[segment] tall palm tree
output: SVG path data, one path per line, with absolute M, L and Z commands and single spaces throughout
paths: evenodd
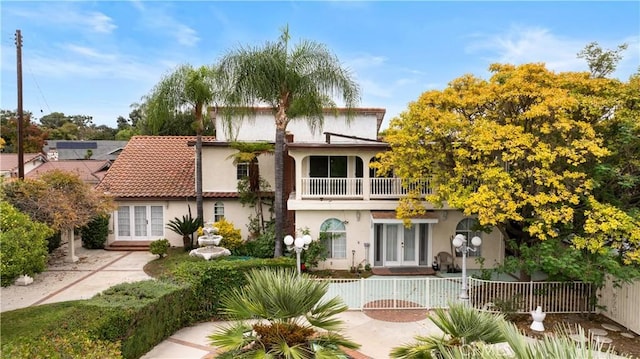
M 255 269 L 246 274 L 247 284 L 241 288 L 235 288 L 221 298 L 221 309 L 228 319 L 235 321 L 209 336 L 212 345 L 219 347 L 226 352 L 219 357 L 224 358 L 338 358 L 346 356 L 342 348 L 356 349 L 360 346 L 338 333 L 343 321 L 333 317 L 349 308 L 337 297 L 327 300 L 321 300 L 327 292 L 329 283 L 314 280 L 305 274 L 300 276 L 290 269 L 268 269 Z
M 229 96 L 225 102 L 233 108 L 247 109 L 258 104 L 266 104 L 273 108 L 276 131 L 275 146 L 275 199 L 274 208 L 276 217 L 275 230 L 275 257 L 282 255 L 282 241 L 285 223 L 286 206 L 284 192 L 284 156 L 285 134 L 289 121 L 304 116 L 312 129 L 321 128 L 323 121 L 323 110 L 327 107 L 335 107 L 331 97 L 339 95 L 347 108 L 353 108 L 359 100 L 359 88 L 349 71 L 341 66 L 337 58 L 325 45 L 310 41 L 302 41 L 292 48 L 289 47 L 289 30 L 286 26 L 277 42 L 267 42 L 263 47 L 243 47 L 231 51 L 222 58 L 219 65 L 219 70 L 225 84 L 229 86 Z
M 199 220 L 203 222 L 202 155 L 202 135 L 205 125 L 204 120 L 208 106 L 215 101 L 219 93 L 216 89 L 216 69 L 212 66 L 202 66 L 196 69 L 187 63 L 178 67 L 171 73 L 163 77 L 146 98 L 145 108 L 147 120 L 151 124 L 172 119 L 178 114 L 186 110 L 192 111 L 195 117 L 196 141 L 196 196 L 197 216 Z

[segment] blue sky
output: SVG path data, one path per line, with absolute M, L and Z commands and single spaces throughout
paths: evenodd
M 544 62 L 554 71 L 587 71 L 586 61 L 575 56 L 587 43 L 595 41 L 609 50 L 624 42 L 630 44 L 614 76 L 625 80 L 640 67 L 640 1 L 509 2 L 351 1 L 223 2 L 215 1 L 1 1 L 1 109 L 16 109 L 16 54 L 14 40 L 15 29 L 21 29 L 23 37 L 23 75 L 24 109 L 33 112 L 36 119 L 51 112 L 60 112 L 93 116 L 94 124 L 116 127 L 117 116 L 128 117 L 131 103 L 137 102 L 166 74 L 180 64 L 187 63 L 196 66 L 215 63 L 225 52 L 240 45 L 257 45 L 276 40 L 282 27 L 289 23 L 292 40 L 307 39 L 325 43 L 353 73 L 362 90 L 361 106 L 387 108 L 386 122 L 404 110 L 426 90 L 443 88 L 453 79 L 469 72 L 486 79 L 488 65 L 495 62 L 519 64 L 530 62 Z

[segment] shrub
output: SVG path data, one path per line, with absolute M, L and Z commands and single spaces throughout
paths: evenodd
M 83 331 L 73 331 L 60 334 L 46 335 L 36 338 L 26 338 L 22 340 L 5 345 L 2 349 L 2 354 L 3 358 L 82 358 L 91 359 L 114 358 L 122 358 L 119 342 L 113 342 L 91 338 L 87 332 Z
M 46 267 L 47 255 L 47 247 L 45 238 L 51 235 L 52 231 L 49 227 L 44 224 L 32 221 L 29 216 L 20 212 L 15 207 L 4 201 L 0 203 L 0 238 L 0 271 L 1 285 L 4 287 L 12 284 L 18 276 L 25 274 L 32 276 L 43 271 Z
M 52 253 L 53 251 L 61 246 L 62 242 L 62 236 L 60 231 L 53 233 L 54 234 L 47 238 L 46 239 L 48 253 Z
M 160 259 L 161 259 L 166 255 L 170 245 L 169 241 L 165 238 L 151 242 L 150 245 L 150 252 L 155 255 L 159 255 Z
M 85 226 L 80 229 L 82 241 L 84 247 L 90 249 L 103 249 L 108 236 L 109 217 L 105 215 L 95 217 Z
M 180 235 L 183 237 L 183 245 L 186 252 L 194 247 L 192 239 L 192 234 L 198 230 L 202 225 L 201 220 L 192 217 L 191 212 L 187 215 L 183 215 L 181 219 L 177 217 L 167 223 L 167 228 Z
M 235 254 L 238 248 L 242 246 L 244 242 L 242 239 L 240 229 L 235 228 L 233 224 L 222 217 L 221 221 L 215 222 L 214 227 L 218 228 L 218 234 L 223 237 L 221 241 L 220 245 Z
M 198 299 L 193 314 L 192 321 L 208 320 L 218 315 L 221 296 L 231 289 L 239 287 L 246 283 L 245 273 L 255 268 L 263 268 L 278 267 L 291 268 L 295 267 L 295 261 L 287 257 L 281 257 L 273 259 L 259 259 L 239 260 L 227 259 L 223 257 L 217 260 L 207 261 L 183 262 L 176 267 L 172 274 L 177 281 L 188 284 L 193 292 L 193 297 Z
M 242 246 L 238 248 L 235 254 L 240 255 L 249 256 L 257 258 L 272 258 L 274 254 L 275 248 L 274 235 L 273 227 L 270 227 L 267 231 L 254 240 L 246 241 Z

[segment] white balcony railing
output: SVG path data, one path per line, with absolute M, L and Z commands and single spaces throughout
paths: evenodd
M 362 178 L 302 178 L 302 185 L 301 192 L 302 198 L 340 198 L 361 199 L 366 197 L 374 199 L 399 198 L 406 195 L 409 190 L 419 188 L 422 195 L 430 194 L 429 180 L 425 179 L 413 182 L 407 189 L 403 187 L 402 179 L 396 178 L 374 178 L 370 179 L 369 193 L 365 193 Z

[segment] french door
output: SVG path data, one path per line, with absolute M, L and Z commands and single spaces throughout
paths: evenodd
M 164 236 L 163 206 L 154 206 L 137 205 L 133 206 L 119 206 L 117 213 L 117 240 L 147 240 L 160 238 Z
M 383 266 L 418 266 L 418 253 L 419 245 L 416 234 L 416 227 L 412 225 L 408 228 L 401 224 L 385 224 L 383 232 L 384 261 Z

